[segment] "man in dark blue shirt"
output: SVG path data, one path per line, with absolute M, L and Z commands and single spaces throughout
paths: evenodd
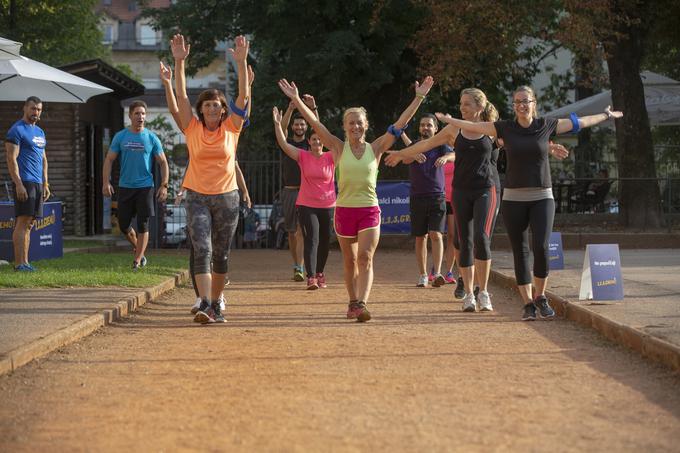
M 13 240 L 15 267 L 16 271 L 31 271 L 35 270 L 28 260 L 30 240 L 30 231 L 34 224 L 36 218 L 42 217 L 43 203 L 50 195 L 47 173 L 48 166 L 45 154 L 46 141 L 44 132 L 37 124 L 43 109 L 42 100 L 32 95 L 25 102 L 23 108 L 23 117 L 12 125 L 7 134 L 5 144 L 9 173 L 13 183 L 16 216 Z

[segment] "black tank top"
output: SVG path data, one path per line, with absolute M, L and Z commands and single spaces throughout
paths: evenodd
M 282 158 L 282 172 L 283 186 L 301 186 L 301 175 L 298 162 L 292 159 L 285 153 L 281 152 Z M 298 148 L 308 151 L 309 149 L 309 144 L 307 140 L 304 140 L 300 142 L 295 142 L 290 136 L 285 140 L 290 144 Z
M 454 143 L 454 149 L 456 154 L 453 184 L 454 189 L 471 190 L 489 188 L 495 186 L 499 186 L 499 178 L 496 166 L 498 158 L 498 150 L 493 140 L 489 136 L 484 136 L 478 139 L 468 139 L 459 133 Z

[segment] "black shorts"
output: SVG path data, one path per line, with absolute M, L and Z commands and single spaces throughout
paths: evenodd
M 148 218 L 155 214 L 154 203 L 154 187 L 140 188 L 128 188 L 120 187 L 118 194 L 118 216 L 120 231 L 126 234 L 129 230 L 131 221 L 133 217 L 137 217 L 138 230 L 141 232 L 147 228 L 143 225 L 148 222 Z
M 442 193 L 442 195 L 410 197 L 410 204 L 411 236 L 424 236 L 430 231 L 444 232 L 445 226 L 446 206 L 445 197 Z
M 25 201 L 19 201 L 16 196 L 16 185 L 13 183 L 13 193 L 15 212 L 15 217 L 26 216 L 37 218 L 43 217 L 43 185 L 39 183 L 22 181 L 23 185 L 27 191 L 28 197 Z
M 283 210 L 284 218 L 284 225 L 287 232 L 292 233 L 296 232 L 299 222 L 298 213 L 296 205 L 299 189 L 295 188 L 284 188 L 280 191 L 280 198 Z

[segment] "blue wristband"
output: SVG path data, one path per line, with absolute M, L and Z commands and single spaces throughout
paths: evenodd
M 232 98 L 229 103 L 229 107 L 232 112 L 237 115 L 245 119 L 247 115 L 247 108 L 248 104 L 246 102 L 245 108 L 243 109 L 238 108 Z
M 387 132 L 396 137 L 396 138 L 400 138 L 403 133 L 408 127 L 408 122 L 403 128 L 399 129 L 398 129 L 392 124 L 388 127 Z
M 244 119 L 243 126 L 241 127 L 245 128 L 249 127 L 250 123 L 249 117 L 245 117 Z
M 570 119 L 572 123 L 572 128 L 571 132 L 572 134 L 576 134 L 580 131 L 580 127 L 577 114 L 573 111 L 570 115 Z

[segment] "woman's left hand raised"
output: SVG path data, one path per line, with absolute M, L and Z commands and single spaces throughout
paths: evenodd
M 426 96 L 428 94 L 434 83 L 434 79 L 430 76 L 426 76 L 421 85 L 417 80 L 415 83 L 415 91 L 416 95 Z
M 235 38 L 234 43 L 235 48 L 228 48 L 229 52 L 234 59 L 238 62 L 241 61 L 246 62 L 249 50 L 249 43 L 247 39 L 242 35 L 240 35 Z
M 299 92 L 294 82 L 289 82 L 285 79 L 281 79 L 278 83 L 279 87 L 284 94 L 291 99 L 295 99 L 299 97 Z

